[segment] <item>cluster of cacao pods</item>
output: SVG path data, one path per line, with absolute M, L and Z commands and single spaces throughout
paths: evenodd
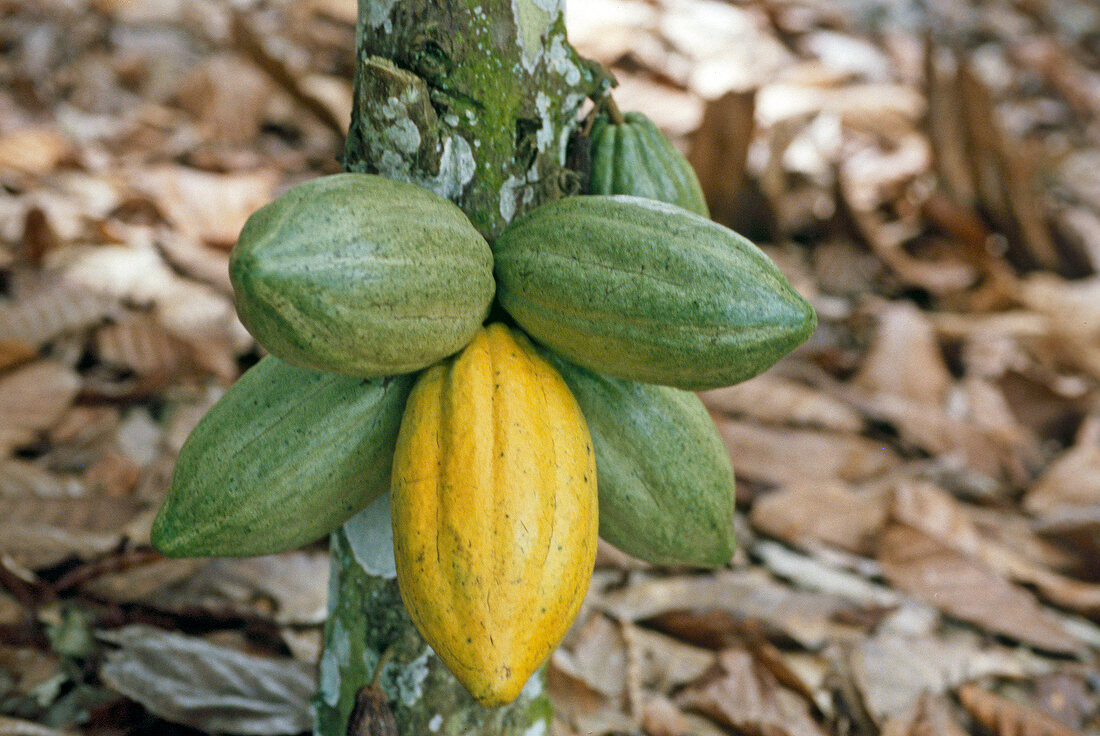
M 153 531 L 154 545 L 173 556 L 250 555 L 282 551 L 317 540 L 390 488 L 394 552 L 399 586 L 411 618 L 436 653 L 479 702 L 490 707 L 511 701 L 564 635 L 584 598 L 594 563 L 597 533 L 630 554 L 660 564 L 720 566 L 733 555 L 733 474 L 728 454 L 695 391 L 742 381 L 765 369 L 806 338 L 817 324 L 813 311 L 762 252 L 737 234 L 708 220 L 698 182 L 684 159 L 645 117 L 631 113 L 620 123 L 603 123 L 594 130 L 593 194 L 553 201 L 514 222 L 490 245 L 455 205 L 420 187 L 366 174 L 337 174 L 297 186 L 250 217 L 230 258 L 237 314 L 269 353 L 222 397 L 186 440 Z M 485 324 L 495 299 L 512 321 Z

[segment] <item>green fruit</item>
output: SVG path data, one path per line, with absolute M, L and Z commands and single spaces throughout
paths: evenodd
M 656 564 L 713 567 L 727 565 L 734 551 L 734 476 L 728 452 L 706 408 L 695 394 L 677 389 L 606 377 L 549 356 L 578 402 L 588 425 L 596 458 L 596 475 L 599 499 L 599 536 L 630 555 Z
M 531 336 L 570 361 L 605 375 L 693 390 L 730 385 L 757 375 L 805 340 L 817 325 L 814 310 L 791 286 L 775 265 L 752 243 L 728 229 L 674 205 L 635 197 L 594 195 L 561 199 L 546 204 L 509 226 L 494 244 L 499 302 Z
M 280 552 L 307 544 L 330 532 L 379 495 L 387 487 L 400 420 L 413 377 L 409 375 L 368 380 L 302 370 L 269 356 L 245 373 L 207 413 L 183 445 L 170 484 L 168 496 L 153 524 L 152 541 L 156 548 L 168 556 L 244 556 Z
M 487 316 L 494 292 L 491 252 L 486 242 L 456 205 L 420 187 L 372 175 L 347 173 L 319 178 L 298 186 L 255 213 L 246 224 L 230 256 L 230 272 L 238 315 L 255 338 L 271 353 L 298 367 L 364 377 L 375 377 L 416 371 L 462 349 Z
M 637 196 L 677 205 L 704 217 L 709 217 L 709 210 L 697 175 L 683 154 L 662 134 L 651 120 L 640 112 L 627 112 L 621 124 L 605 122 L 596 125 L 591 138 L 592 161 L 590 189 L 593 194 L 612 195 L 616 194 Z

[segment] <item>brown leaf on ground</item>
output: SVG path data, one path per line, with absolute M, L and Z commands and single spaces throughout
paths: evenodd
M 1047 671 L 1051 664 L 1035 657 L 1023 656 L 1020 651 L 1000 646 L 983 644 L 978 636 L 963 634 L 914 636 L 887 632 L 860 641 L 850 654 L 850 666 L 868 711 L 877 719 L 884 720 L 903 713 L 927 693 L 940 694 L 969 679 L 990 675 L 1020 678 Z
M 202 171 L 189 167 L 165 164 L 138 172 L 134 179 L 134 186 L 150 196 L 159 208 L 180 231 L 203 243 L 228 249 L 234 244 L 247 218 L 259 208 L 274 199 L 279 174 L 271 168 L 221 174 Z
M 805 702 L 795 694 L 784 689 L 770 672 L 759 663 L 749 651 L 742 649 L 726 649 L 719 654 L 719 666 L 697 683 L 688 686 L 676 696 L 675 703 L 684 708 L 699 711 L 722 725 L 752 734 L 770 734 L 786 736 L 822 736 L 825 732 L 811 716 Z
M 711 390 L 700 394 L 700 398 L 711 410 L 737 417 L 750 417 L 764 423 L 818 428 L 845 433 L 857 433 L 865 426 L 862 417 L 851 406 L 816 389 L 775 375 L 764 374 L 751 380 L 732 386 Z
M 34 176 L 42 176 L 53 171 L 63 158 L 71 153 L 70 141 L 56 129 L 46 126 L 26 126 L 0 134 L 0 171 L 16 172 Z
M 1034 707 L 1003 697 L 972 683 L 967 683 L 958 688 L 957 692 L 959 699 L 970 714 L 980 723 L 997 736 L 1081 736 L 1079 732 Z
M 1088 417 L 1079 430 L 1074 445 L 1051 463 L 1028 491 L 1024 500 L 1025 509 L 1035 514 L 1048 513 L 1055 510 L 1100 505 L 1100 414 Z
M 763 494 L 754 499 L 749 518 L 755 528 L 767 534 L 804 548 L 812 542 L 826 543 L 858 554 L 871 554 L 874 549 L 874 540 L 886 522 L 890 499 L 888 493 L 877 490 L 860 491 L 837 480 L 827 481 L 796 481 L 777 490 Z
M 967 732 L 960 726 L 953 715 L 947 702 L 941 697 L 937 697 L 925 692 L 920 696 L 903 712 L 889 717 L 883 726 L 880 736 L 923 736 L 928 733 L 938 736 L 966 736 Z
M 835 614 L 846 607 L 845 601 L 836 596 L 799 591 L 776 581 L 758 569 L 735 571 L 717 571 L 711 575 L 661 578 L 641 581 L 624 589 L 593 595 L 593 605 L 617 617 L 633 621 L 649 619 L 673 612 L 685 612 L 698 630 L 707 637 L 724 636 L 732 622 L 755 620 L 775 629 L 809 649 L 818 649 L 830 638 L 841 635 L 848 629 L 833 622 Z M 676 636 L 690 640 L 686 630 L 676 630 Z
M 13 449 L 29 443 L 59 420 L 70 405 L 80 388 L 80 377 L 71 369 L 53 361 L 42 360 L 16 369 L 0 376 L 0 453 L 6 454 Z
M 985 564 L 963 554 L 917 529 L 896 523 L 888 527 L 881 539 L 878 555 L 885 576 L 892 585 L 933 605 L 950 615 L 976 625 L 982 629 L 1018 640 L 1048 651 L 1072 654 L 1080 653 L 1081 643 L 1068 633 L 1050 613 L 1041 607 L 1030 593 L 1008 581 Z
M 887 445 L 861 436 L 799 429 L 779 430 L 741 421 L 718 419 L 718 430 L 730 451 L 737 477 L 777 484 L 810 481 L 822 482 L 837 479 L 853 482 L 872 477 L 897 465 L 900 459 Z
M 697 174 L 713 220 L 728 224 L 738 221 L 743 205 L 741 195 L 745 183 L 748 151 L 753 138 L 755 102 L 755 91 L 740 92 L 732 91 L 707 102 L 704 108 L 701 121 L 693 134 L 688 158 Z
M 965 506 L 943 491 L 930 484 L 923 483 L 901 483 L 895 492 L 892 516 L 895 520 L 920 531 L 967 556 L 983 562 L 996 572 L 1014 580 L 1034 586 L 1042 597 L 1056 604 L 1087 614 L 1100 613 L 1100 586 L 1068 578 L 1028 559 L 982 533 Z
M 171 374 L 184 368 L 188 359 L 188 349 L 180 340 L 169 333 L 156 321 L 146 316 L 133 314 L 126 320 L 99 328 L 95 335 L 95 344 L 98 356 L 102 361 L 113 366 L 131 371 L 139 375 L 162 374 Z
M 952 380 L 938 345 L 933 327 L 918 309 L 904 302 L 887 306 L 878 316 L 878 323 L 872 344 L 853 380 L 856 385 L 868 392 L 891 394 L 936 407 L 942 404 Z
M 1022 283 L 1018 298 L 1029 308 L 1049 318 L 1052 337 L 1038 342 L 1032 351 L 1048 361 L 1053 357 L 1063 364 L 1076 367 L 1087 372 L 1094 378 L 1100 378 L 1100 276 L 1073 281 L 1068 281 L 1052 273 L 1039 272 L 1030 276 Z

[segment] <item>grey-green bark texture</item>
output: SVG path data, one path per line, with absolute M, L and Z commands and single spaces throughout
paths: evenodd
M 566 152 L 579 109 L 587 97 L 600 95 L 607 82 L 598 67 L 580 58 L 566 41 L 563 0 L 359 0 L 354 114 L 345 149 L 344 168 L 416 183 L 456 202 L 490 241 L 512 220 L 542 203 L 576 191 L 580 177 L 566 168 Z M 369 683 L 381 654 L 391 649 L 393 657 L 379 679 L 402 736 L 541 736 L 548 731 L 551 707 L 543 691 L 544 672 L 537 673 L 514 704 L 491 710 L 479 706 L 441 663 L 414 628 L 401 601 L 393 571 L 388 502 L 385 496 L 332 535 L 330 599 L 315 707 L 317 736 L 346 736 L 357 692 Z

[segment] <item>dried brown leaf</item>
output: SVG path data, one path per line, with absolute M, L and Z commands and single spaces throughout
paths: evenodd
M 949 635 L 905 636 L 890 631 L 859 641 L 851 654 L 850 663 L 854 677 L 869 712 L 876 718 L 882 720 L 904 713 L 926 693 L 938 694 L 972 678 L 990 675 L 1022 677 L 1049 670 L 1049 661 L 1023 657 L 1019 651 L 997 646 L 983 645 L 977 636 Z
M 779 583 L 759 570 L 717 571 L 709 576 L 660 578 L 643 581 L 608 593 L 590 591 L 592 605 L 618 618 L 634 621 L 650 618 L 689 607 L 696 611 L 718 611 L 727 614 L 727 620 L 757 620 L 780 631 L 809 649 L 819 649 L 827 639 L 843 630 L 833 623 L 834 614 L 847 606 L 839 597 L 796 590 Z
M 189 351 L 184 343 L 166 330 L 161 324 L 147 315 L 131 315 L 128 319 L 99 328 L 95 335 L 96 356 L 104 363 L 127 370 L 139 375 L 159 375 L 176 373 L 185 367 L 189 357 Z
M 675 699 L 676 705 L 701 712 L 722 725 L 752 734 L 783 736 L 823 736 L 824 732 L 811 716 L 805 702 L 796 695 L 782 688 L 773 675 L 757 661 L 749 651 L 740 649 L 727 649 L 719 654 L 719 668 L 710 676 L 680 692 Z
M 971 623 L 985 630 L 1027 643 L 1041 649 L 1063 653 L 1079 653 L 1082 644 L 1064 630 L 1056 618 L 1040 606 L 1029 592 L 1011 583 L 983 562 L 965 555 L 917 529 L 901 524 L 893 524 L 883 533 L 878 553 L 884 574 L 891 584 L 955 617 Z
M 712 217 L 715 221 L 731 225 L 739 219 L 742 204 L 741 192 L 745 182 L 748 151 L 753 138 L 754 126 L 755 91 L 742 92 L 729 92 L 718 98 L 707 102 L 702 114 L 702 119 L 692 137 L 689 159 L 699 178 Z
M 669 692 L 697 678 L 713 665 L 715 656 L 713 651 L 692 645 L 667 635 L 638 626 L 632 628 L 631 643 L 637 662 L 636 673 L 642 687 L 660 692 Z
M 28 568 L 36 569 L 55 564 L 71 556 L 86 558 L 105 553 L 116 547 L 126 535 L 126 527 L 138 514 L 142 505 L 128 498 L 89 497 L 73 498 L 37 498 L 0 496 L 0 553 L 6 554 Z
M 730 451 L 737 477 L 777 484 L 832 481 L 838 478 L 845 481 L 857 481 L 872 477 L 897 465 L 899 460 L 896 454 L 881 443 L 855 435 L 794 429 L 788 430 L 773 429 L 742 421 L 718 420 L 717 427 Z
M 1100 504 L 1100 416 L 1091 416 L 1081 425 L 1074 445 L 1052 462 L 1029 490 L 1024 501 L 1025 509 L 1036 514 L 1043 514 L 1062 509 Z
M 837 480 L 796 481 L 775 491 L 761 495 L 754 499 L 749 518 L 754 527 L 770 535 L 804 548 L 815 542 L 830 544 L 855 553 L 870 554 L 874 548 L 874 539 L 883 527 L 887 519 L 889 495 L 880 491 L 861 492 Z
M 692 725 L 681 711 L 673 702 L 662 696 L 652 696 L 646 700 L 642 708 L 641 719 L 643 729 L 651 736 L 692 736 L 693 732 Z
M 269 168 L 221 174 L 202 171 L 189 167 L 166 164 L 136 171 L 133 185 L 152 199 L 178 230 L 197 241 L 228 249 L 234 244 L 246 220 L 253 212 L 274 199 L 275 189 L 280 177 L 279 173 Z
M 83 484 L 75 477 L 58 474 L 31 462 L 15 459 L 6 459 L 0 462 L 0 498 L 8 497 L 15 498 L 36 496 L 44 499 L 65 497 L 79 495 L 85 491 Z
M 206 58 L 193 66 L 181 82 L 177 97 L 181 105 L 198 119 L 200 132 L 204 141 L 218 141 L 228 143 L 244 143 L 254 140 L 258 135 L 266 113 L 266 107 L 275 90 L 268 77 L 251 64 L 234 54 L 223 52 Z
M 547 672 L 547 690 L 554 704 L 555 717 L 564 720 L 574 733 L 597 736 L 618 732 L 628 732 L 635 727 L 633 720 L 623 713 L 621 701 L 609 697 L 591 687 L 581 678 L 572 673 L 572 665 L 566 648 L 558 647 L 551 656 Z
M 44 277 L 35 292 L 8 303 L 0 305 L 0 336 L 5 340 L 18 341 L 38 348 L 58 336 L 90 327 L 119 312 L 119 306 L 115 300 L 75 285 L 58 282 L 56 278 Z
M 967 683 L 958 688 L 957 693 L 962 704 L 975 719 L 997 736 L 1080 736 L 1080 732 L 1073 729 L 1056 719 L 1035 708 L 1001 696 L 972 683 Z
M 1042 597 L 1061 606 L 1089 614 L 1100 611 L 1100 586 L 1071 579 L 1038 564 L 982 533 L 972 517 L 969 508 L 935 486 L 925 483 L 900 483 L 895 493 L 892 516 L 895 520 L 921 531 L 964 555 L 981 561 L 995 571 L 1012 579 L 1034 586 Z
M 878 322 L 870 348 L 853 380 L 855 385 L 873 394 L 884 393 L 902 397 L 921 403 L 936 406 L 942 405 L 952 381 L 951 376 L 937 342 L 934 328 L 918 308 L 905 302 L 894 302 L 888 304 L 878 316 Z
M 905 711 L 888 717 L 882 729 L 881 736 L 923 736 L 927 734 L 936 734 L 936 736 L 967 736 L 967 732 L 955 720 L 945 699 L 924 691 Z
M 53 127 L 43 126 L 27 126 L 8 131 L 0 135 L 0 171 L 11 171 L 34 176 L 42 176 L 54 170 L 58 165 L 71 152 L 71 145 L 68 139 Z
M 81 386 L 80 377 L 69 368 L 53 361 L 42 360 L 16 369 L 0 376 L 0 453 L 6 454 L 12 449 L 29 443 L 60 419 L 75 397 Z
M 748 417 L 767 424 L 779 424 L 826 429 L 843 433 L 859 433 L 864 423 L 860 414 L 844 403 L 816 389 L 781 377 L 765 374 L 746 382 L 705 392 L 701 396 L 702 401 L 712 410 L 735 416 Z

